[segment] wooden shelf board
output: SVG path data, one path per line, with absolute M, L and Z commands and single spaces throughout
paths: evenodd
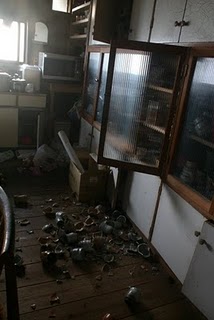
M 210 211 L 211 201 L 207 199 L 200 194 L 189 186 L 186 185 L 182 182 L 176 177 L 169 174 L 167 177 L 166 181 L 167 185 L 171 188 L 185 200 L 197 210 L 203 214 L 207 219 L 213 218 L 209 212 Z
M 87 35 L 85 34 L 78 34 L 80 35 L 76 35 L 70 36 L 70 40 L 71 39 L 75 40 L 86 39 Z
M 189 137 L 193 140 L 198 142 L 203 145 L 208 146 L 210 148 L 214 149 L 214 143 L 208 141 L 195 135 L 191 134 Z
M 86 18 L 78 21 L 73 22 L 72 25 L 75 26 L 87 24 L 89 20 L 90 19 Z
M 130 148 L 127 142 L 124 142 L 123 138 L 118 136 L 113 135 L 109 133 L 107 133 L 106 136 L 106 142 L 120 152 L 130 153 L 129 154 L 134 151 L 134 147 L 133 145 L 131 149 Z M 137 164 L 141 165 L 146 166 L 157 168 L 158 167 L 157 163 L 155 164 L 148 163 L 141 160 L 136 159 L 136 163 L 133 159 L 133 164 Z
M 165 128 L 163 127 L 161 127 L 153 125 L 150 124 L 145 121 L 142 121 L 142 124 L 147 127 L 162 134 L 165 134 Z
M 149 85 L 148 88 L 151 89 L 162 92 L 172 94 L 173 93 L 173 89 L 166 88 L 158 86 L 153 85 Z
M 81 10 L 86 8 L 90 6 L 90 1 L 88 2 L 83 4 L 72 9 L 72 13 L 74 13 Z

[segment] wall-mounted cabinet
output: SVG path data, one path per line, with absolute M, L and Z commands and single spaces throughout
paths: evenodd
M 129 34 L 130 24 L 130 20 L 132 8 L 132 0 L 93 0 L 92 7 L 91 21 L 90 25 L 89 38 L 89 45 L 95 45 L 103 43 L 110 43 L 111 39 L 127 39 Z
M 154 18 L 154 22 L 151 35 L 151 42 L 204 42 L 213 41 L 213 37 L 214 27 L 213 23 L 214 5 L 213 1 L 209 0 L 202 1 L 186 0 L 178 0 L 180 1 L 172 0 L 157 0 L 155 10 Z

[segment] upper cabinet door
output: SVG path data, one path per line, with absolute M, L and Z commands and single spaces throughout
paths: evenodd
M 92 23 L 90 32 L 93 36 L 93 38 L 90 37 L 90 44 L 94 44 L 94 40 L 98 40 L 98 41 L 110 43 L 111 39 L 128 39 L 131 12 L 132 8 L 132 0 L 97 0 L 93 3 L 92 12 Z
M 214 18 L 213 20 L 214 12 L 214 2 L 211 0 L 204 0 L 206 1 L 198 0 L 188 0 L 184 18 L 184 25 L 182 28 L 180 42 L 206 42 L 214 40 Z
M 140 41 L 148 41 L 150 32 L 150 27 L 152 19 L 153 11 L 154 1 L 148 0 L 143 0 L 145 1 L 139 0 L 134 0 L 133 3 L 130 26 L 130 31 L 129 40 Z
M 180 24 L 183 19 L 184 12 L 185 8 L 186 0 L 157 0 L 154 17 L 154 23 L 151 35 L 151 42 L 178 42 L 181 29 Z
M 122 167 L 137 171 L 145 172 L 153 174 L 160 174 L 162 170 L 168 146 L 168 139 L 171 129 L 172 120 L 175 110 L 179 79 L 184 56 L 185 48 L 179 47 L 145 43 L 141 42 L 128 41 L 124 42 L 114 42 L 111 46 L 107 81 L 101 131 L 98 162 L 117 167 Z

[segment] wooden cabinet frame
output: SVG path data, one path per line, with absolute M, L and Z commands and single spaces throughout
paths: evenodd
M 98 53 L 100 54 L 98 70 L 97 77 L 98 78 L 93 80 L 98 83 L 97 84 L 97 85 L 94 96 L 93 110 L 91 115 L 87 113 L 85 109 L 83 107 L 81 115 L 88 123 L 100 130 L 101 124 L 96 121 L 96 116 L 98 100 L 98 96 L 101 82 L 100 80 L 101 78 L 102 68 L 104 56 L 104 53 L 109 53 L 110 49 L 109 46 L 89 46 L 86 53 L 85 62 L 86 70 L 84 78 L 84 82 L 83 89 L 84 87 L 83 94 L 83 106 L 87 105 L 86 104 L 87 94 L 87 87 L 88 73 L 90 54 L 93 53 Z
M 131 41 L 112 41 L 111 46 L 106 89 L 105 98 L 104 109 L 102 121 L 100 141 L 98 157 L 98 162 L 107 165 L 124 168 L 130 170 L 142 172 L 162 176 L 166 161 L 168 152 L 169 140 L 172 125 L 171 124 L 176 110 L 177 104 L 178 93 L 180 89 L 181 81 L 180 77 L 184 65 L 187 48 L 183 47 L 170 46 L 164 45 L 147 43 Z M 171 102 L 170 112 L 166 128 L 164 142 L 162 150 L 162 154 L 158 168 L 153 167 L 145 166 L 141 164 L 133 164 L 116 160 L 104 158 L 103 156 L 105 140 L 107 129 L 108 116 L 109 112 L 111 91 L 114 68 L 114 64 L 116 52 L 118 48 L 135 50 L 140 52 L 144 51 L 148 51 L 153 53 L 157 53 L 161 50 L 162 53 L 174 53 L 179 56 L 179 61 L 177 66 L 176 75 L 176 80 L 174 86 L 172 90 L 173 94 Z
M 100 85 L 99 80 L 96 91 L 93 108 L 93 115 L 89 116 L 83 111 L 82 116 L 94 127 L 101 131 L 98 158 L 98 162 L 107 165 L 130 170 L 137 171 L 160 176 L 163 181 L 191 205 L 208 219 L 213 219 L 214 213 L 214 196 L 211 202 L 206 198 L 171 174 L 171 170 L 172 164 L 181 135 L 182 126 L 189 96 L 191 84 L 197 59 L 200 57 L 209 57 L 214 58 L 213 46 L 209 45 L 203 47 L 199 45 L 191 48 L 164 45 L 160 44 L 142 43 L 131 41 L 112 41 L 111 46 L 107 80 L 105 95 L 105 100 L 101 128 L 100 124 L 95 121 L 97 109 L 98 96 Z M 158 168 L 146 167 L 139 164 L 125 163 L 119 160 L 105 158 L 103 156 L 110 104 L 111 89 L 113 76 L 115 56 L 117 48 L 149 51 L 156 52 L 160 50 L 167 53 L 171 52 L 180 55 L 180 60 L 177 69 L 176 76 L 176 80 L 174 84 L 172 100 L 171 105 L 171 109 L 165 133 L 165 137 L 161 160 Z M 100 52 L 101 56 L 99 66 L 99 77 L 101 76 L 103 57 L 103 53 L 110 51 L 108 47 L 94 46 L 88 48 L 87 61 L 90 52 Z M 84 88 L 86 88 L 87 72 L 84 83 Z M 84 90 L 84 100 L 86 92 Z
M 188 71 L 185 79 L 180 101 L 180 104 L 176 114 L 176 122 L 173 129 L 169 155 L 169 156 L 164 175 L 163 180 L 176 192 L 190 204 L 207 218 L 209 219 L 213 219 L 214 213 L 214 198 L 210 201 L 186 185 L 185 185 L 179 180 L 170 173 L 171 168 L 173 159 L 175 155 L 177 145 L 178 145 L 181 135 L 183 121 L 188 101 L 191 83 L 193 76 L 197 58 L 202 57 L 209 57 L 214 58 L 214 52 L 212 47 L 208 46 L 204 48 L 200 46 L 191 49 L 190 56 L 188 62 Z

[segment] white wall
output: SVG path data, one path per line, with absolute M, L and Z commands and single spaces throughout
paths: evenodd
M 149 236 L 149 232 L 152 220 L 159 188 L 161 182 L 159 177 L 153 176 L 147 174 L 137 173 L 136 172 L 132 173 L 130 172 L 126 183 L 124 199 L 123 200 L 123 206 L 126 212 L 131 219 L 143 233 L 147 237 Z

